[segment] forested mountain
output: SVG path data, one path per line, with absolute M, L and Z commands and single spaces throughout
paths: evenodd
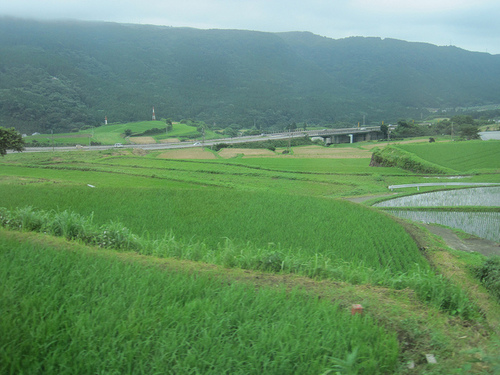
M 444 47 L 386 39 L 357 37 L 337 40 L 302 32 L 276 33 L 230 30 L 205 30 L 96 22 L 43 22 L 2 18 L 0 22 L 0 126 L 13 126 L 24 132 L 66 131 L 86 125 L 96 126 L 103 123 L 106 115 L 110 123 L 149 119 L 154 105 L 157 117 L 179 120 L 190 118 L 221 126 L 272 128 L 282 128 L 292 122 L 313 124 L 356 123 L 366 116 L 367 122 L 394 121 L 401 117 L 419 116 L 429 108 L 445 108 L 500 103 L 500 55 L 470 52 L 453 47 Z

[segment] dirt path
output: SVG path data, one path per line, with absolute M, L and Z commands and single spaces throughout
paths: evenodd
M 500 255 L 500 244 L 484 239 L 479 238 L 463 239 L 457 236 L 453 230 L 443 227 L 430 224 L 421 224 L 432 233 L 440 237 L 445 241 L 446 245 L 456 250 L 471 252 L 478 252 L 487 256 Z
M 386 193 L 384 194 L 375 195 L 356 197 L 346 198 L 346 200 L 357 203 L 361 203 L 368 200 L 377 198 L 390 196 L 393 195 L 397 195 L 397 193 Z

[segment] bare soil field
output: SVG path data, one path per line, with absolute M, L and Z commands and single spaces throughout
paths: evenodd
M 57 138 L 88 138 L 89 136 L 89 134 L 72 134 L 68 135 L 57 135 Z
M 136 144 L 154 144 L 156 143 L 155 139 L 149 136 L 143 136 L 141 137 L 132 137 L 131 136 L 130 141 Z
M 293 156 L 303 157 L 326 158 L 371 158 L 371 152 L 364 150 L 356 148 L 337 148 L 332 146 L 328 147 L 316 146 L 312 146 L 297 147 L 293 148 Z
M 409 143 L 427 143 L 429 139 L 414 139 L 410 140 L 392 142 L 377 142 L 360 146 L 364 149 L 370 150 L 376 147 L 384 147 L 388 145 L 406 144 Z M 443 141 L 437 141 L 440 142 L 450 142 L 447 140 Z
M 478 252 L 487 256 L 500 255 L 500 244 L 481 238 L 476 237 L 468 238 L 461 238 L 451 229 L 440 226 L 428 224 L 421 224 L 434 234 L 442 238 L 446 244 L 448 246 L 456 250 L 471 252 Z
M 245 157 L 270 157 L 277 156 L 275 153 L 267 149 L 255 149 L 233 148 L 224 148 L 219 151 L 219 155 L 224 158 L 230 158 L 235 157 L 241 154 Z
M 200 148 L 178 149 L 171 150 L 161 153 L 157 158 L 172 159 L 216 159 L 216 157 L 213 153 L 209 151 L 205 151 L 201 146 Z

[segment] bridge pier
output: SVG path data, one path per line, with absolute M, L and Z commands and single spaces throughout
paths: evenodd
M 313 131 L 309 132 L 311 139 L 322 139 L 326 145 L 332 144 L 349 143 L 354 143 L 362 141 L 378 140 L 384 136 L 380 131 L 380 127 L 364 127 L 362 128 L 334 129 L 328 130 L 326 129 L 316 132 Z

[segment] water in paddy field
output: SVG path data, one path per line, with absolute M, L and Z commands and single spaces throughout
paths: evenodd
M 432 192 L 397 198 L 378 203 L 373 206 L 378 207 L 410 207 L 463 206 L 500 206 L 500 186 L 490 187 L 472 188 Z
M 375 204 L 376 207 L 385 207 L 394 208 L 394 210 L 387 211 L 396 216 L 418 222 L 431 223 L 443 225 L 450 227 L 459 229 L 467 233 L 496 242 L 500 242 L 500 212 L 462 212 L 440 211 L 409 211 L 397 210 L 398 207 L 410 207 L 477 206 L 500 207 L 500 186 L 494 187 L 483 187 L 441 191 L 419 194 L 397 198 Z
M 418 222 L 431 223 L 443 225 L 450 227 L 459 229 L 467 233 L 496 242 L 500 242 L 500 212 L 461 212 L 439 211 L 413 211 L 391 210 L 387 212 L 404 219 L 407 219 Z
M 480 132 L 479 134 L 482 140 L 500 140 L 500 131 L 490 131 L 486 132 Z

